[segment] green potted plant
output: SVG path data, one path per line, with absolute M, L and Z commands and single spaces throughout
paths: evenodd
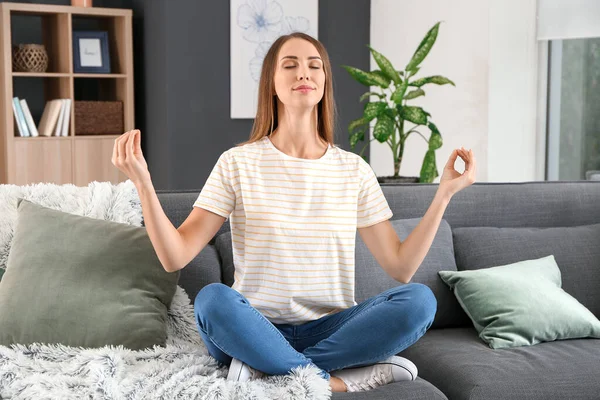
M 442 146 L 442 137 L 437 127 L 430 119 L 431 115 L 421 107 L 408 105 L 409 101 L 425 95 L 424 86 L 428 84 L 444 85 L 449 84 L 455 86 L 451 80 L 439 75 L 420 78 L 415 77 L 419 70 L 419 66 L 429 53 L 437 38 L 440 22 L 437 22 L 427 33 L 403 71 L 397 70 L 385 56 L 368 46 L 379 68 L 369 72 L 349 66 L 343 66 L 356 81 L 368 87 L 376 87 L 379 91 L 368 91 L 360 97 L 360 101 L 369 100 L 364 107 L 363 116 L 351 122 L 348 127 L 351 148 L 354 149 L 359 141 L 363 141 L 371 123 L 375 121 L 372 139 L 365 144 L 359 154 L 364 157 L 362 153 L 370 142 L 374 140 L 388 144 L 392 150 L 395 174 L 391 177 L 378 177 L 381 183 L 407 181 L 430 183 L 438 176 L 435 151 Z M 399 174 L 405 148 L 406 139 L 413 133 L 417 133 L 428 142 L 428 149 L 425 154 L 419 178 L 401 178 Z M 425 127 L 431 132 L 428 140 L 417 128 Z M 371 101 L 372 96 L 377 98 Z

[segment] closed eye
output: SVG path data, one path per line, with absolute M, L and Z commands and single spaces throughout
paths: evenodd
M 297 67 L 295 66 L 285 66 L 284 69 L 291 69 Z M 320 67 L 316 66 L 311 66 L 308 68 L 315 69 L 320 69 Z

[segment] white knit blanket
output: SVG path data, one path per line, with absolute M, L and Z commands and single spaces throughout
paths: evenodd
M 225 379 L 227 369 L 218 365 L 215 359 L 209 356 L 197 332 L 192 306 L 187 295 L 182 288 L 178 287 L 168 314 L 166 347 L 158 347 L 141 351 L 133 351 L 120 347 L 108 346 L 96 349 L 88 349 L 46 344 L 0 346 L 0 399 L 182 399 L 247 400 L 275 399 L 280 400 L 327 399 L 331 396 L 328 383 L 319 376 L 316 368 L 300 368 L 287 375 L 246 382 L 232 382 Z M 106 182 L 92 182 L 86 188 L 69 185 L 39 184 L 26 186 L 0 185 L 0 268 L 5 268 L 12 241 L 17 214 L 16 207 L 17 199 L 21 197 L 46 207 L 84 216 L 141 226 L 142 214 L 138 194 L 130 180 L 116 185 Z

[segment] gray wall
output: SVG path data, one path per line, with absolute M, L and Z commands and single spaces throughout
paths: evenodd
M 253 120 L 230 119 L 230 35 L 229 18 L 230 8 L 229 1 L 185 0 L 94 0 L 94 6 L 133 8 L 134 12 L 134 45 L 136 126 L 142 130 L 142 144 L 155 187 L 159 189 L 201 189 L 217 159 L 222 152 L 249 137 Z M 362 115 L 362 104 L 357 101 L 366 88 L 351 79 L 341 66 L 345 64 L 369 70 L 369 53 L 366 46 L 369 42 L 370 0 L 353 0 L 351 8 L 346 0 L 319 0 L 319 38 L 328 50 L 333 68 L 333 82 L 338 114 L 335 142 L 345 149 L 350 151 L 346 126 L 350 121 Z M 31 36 L 31 28 L 25 23 L 18 27 L 18 35 Z M 52 4 L 71 4 L 68 0 L 37 1 Z

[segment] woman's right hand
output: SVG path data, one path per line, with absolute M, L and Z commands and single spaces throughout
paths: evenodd
M 141 134 L 139 130 L 134 130 L 124 133 L 115 140 L 111 162 L 120 170 L 133 182 L 136 188 L 147 184 L 151 184 L 151 179 L 147 164 L 142 153 L 141 146 Z

